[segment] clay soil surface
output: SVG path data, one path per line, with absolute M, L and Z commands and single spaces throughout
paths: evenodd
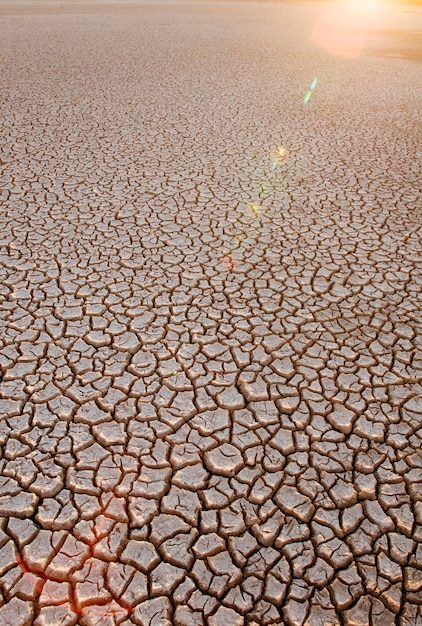
M 422 508 L 421 173 L 420 162 L 421 8 L 321 3 L 0 0 L 1 237 L 0 248 L 0 624 L 7 626 L 172 626 L 422 626 Z

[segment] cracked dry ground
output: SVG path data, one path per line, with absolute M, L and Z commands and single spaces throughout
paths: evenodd
M 111 4 L 84 12 L 74 9 L 2 15 L 0 48 L 5 59 L 1 93 L 2 151 L 1 343 L 0 622 L 3 626 L 101 625 L 178 626 L 303 625 L 406 626 L 422 624 L 422 509 L 420 293 L 420 217 L 417 213 L 417 63 L 365 54 L 354 60 L 333 57 L 309 43 L 312 7 L 241 4 L 145 5 L 114 10 Z M 271 150 L 284 145 L 288 156 L 272 171 Z M 302 99 L 315 75 L 320 80 L 307 106 Z

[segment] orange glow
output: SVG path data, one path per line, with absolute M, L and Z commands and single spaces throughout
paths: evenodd
M 221 264 L 224 268 L 227 271 L 231 271 L 234 269 L 235 265 L 235 261 L 232 256 L 229 254 L 225 256 L 224 256 L 222 260 L 221 259 Z
M 27 562 L 23 553 L 18 552 L 16 556 L 16 562 L 22 574 L 21 579 L 36 598 L 40 606 L 66 607 L 69 612 L 87 619 L 92 624 L 95 619 L 95 623 L 102 624 L 105 619 L 110 618 L 120 623 L 133 612 L 133 607 L 119 604 L 119 600 L 111 597 L 101 604 L 81 604 L 75 592 L 75 583 L 70 576 L 68 581 L 50 579 L 44 572 L 33 569 Z M 91 558 L 94 554 L 96 545 L 110 532 L 109 524 L 116 520 L 106 511 L 112 507 L 112 503 L 120 500 L 113 495 L 110 499 L 105 510 L 92 523 L 92 536 L 85 539 L 85 543 L 90 546 Z M 103 564 L 105 569 L 107 564 Z
M 339 56 L 353 59 L 358 57 L 364 48 L 367 37 L 367 32 L 375 26 L 378 12 L 378 4 L 376 0 L 364 1 L 354 1 L 350 0 L 334 6 L 328 6 L 321 8 L 311 34 L 312 41 L 329 52 Z

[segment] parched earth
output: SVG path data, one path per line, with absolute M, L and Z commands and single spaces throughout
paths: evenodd
M 355 58 L 329 53 L 314 42 L 310 34 L 320 6 L 246 3 L 74 3 L 0 3 L 1 91 L 1 205 L 0 308 L 1 332 L 0 625 L 5 626 L 130 626 L 258 626 L 272 624 L 291 626 L 418 626 L 422 625 L 421 175 L 419 158 L 421 66 L 414 51 L 415 30 L 421 30 L 421 12 L 381 9 L 382 33 L 373 29 Z

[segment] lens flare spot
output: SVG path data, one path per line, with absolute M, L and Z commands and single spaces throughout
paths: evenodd
M 221 261 L 221 264 L 226 271 L 230 271 L 234 269 L 235 265 L 235 261 L 231 254 L 228 254 L 223 257 Z
M 271 169 L 274 171 L 280 163 L 282 161 L 286 159 L 287 155 L 287 151 L 285 147 L 283 146 L 279 146 L 274 149 L 274 150 L 272 154 L 272 164 Z
M 306 94 L 304 98 L 304 104 L 307 104 L 309 101 L 312 95 L 312 91 L 310 89 Z
M 266 182 L 261 182 L 263 183 L 260 183 L 258 191 L 259 195 L 269 195 L 271 192 L 271 187 L 270 183 Z

